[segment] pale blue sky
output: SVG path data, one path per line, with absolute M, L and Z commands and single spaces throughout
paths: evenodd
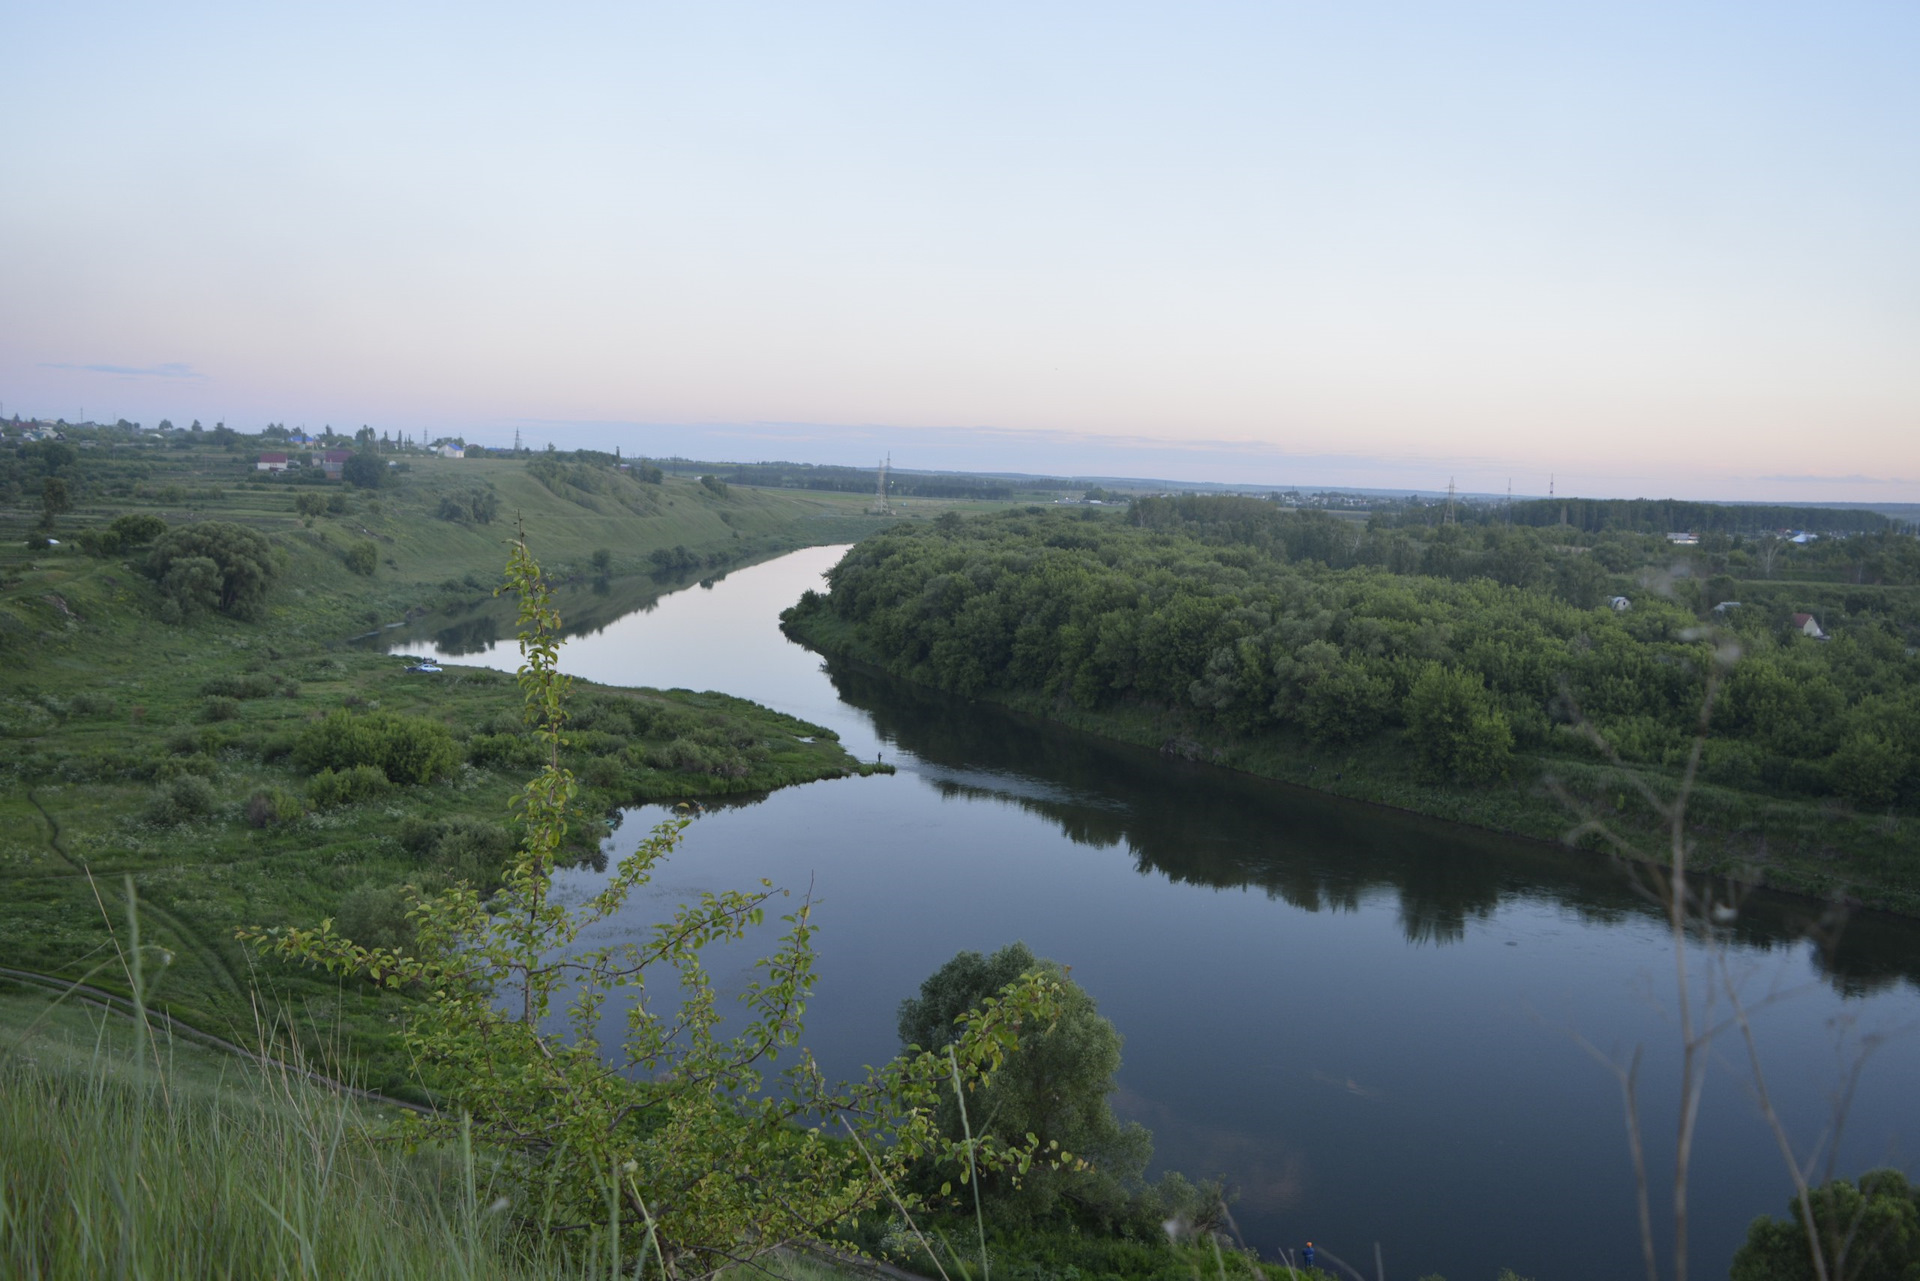
M 0 20 L 0 399 L 7 414 L 298 422 L 542 439 L 668 451 L 860 461 L 887 448 L 905 465 L 1155 474 L 1270 483 L 1540 489 L 1742 497 L 1920 500 L 1920 5 L 1900 4 L 910 5 L 54 5 L 3 0 Z

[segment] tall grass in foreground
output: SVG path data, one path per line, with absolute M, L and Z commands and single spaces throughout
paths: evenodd
M 360 1104 L 311 1086 L 287 1072 L 245 1067 L 224 1087 L 210 1087 L 173 1071 L 168 1047 L 141 1036 L 124 1059 L 103 1024 L 91 1050 L 45 1037 L 0 1049 L 0 1275 L 30 1277 L 227 1278 L 231 1277 L 508 1278 L 571 1275 L 515 1243 L 508 1214 L 492 1209 L 486 1176 L 468 1152 L 408 1154 L 380 1138 L 383 1124 Z

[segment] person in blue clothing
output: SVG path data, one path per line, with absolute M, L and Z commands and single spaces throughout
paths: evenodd
M 1312 1242 L 1308 1241 L 1302 1253 L 1302 1262 L 1307 1267 L 1314 1266 L 1315 1252 Z

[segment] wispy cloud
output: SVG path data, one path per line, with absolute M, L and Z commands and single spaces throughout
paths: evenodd
M 207 376 L 194 370 L 190 365 L 179 362 L 169 362 L 156 365 L 142 367 L 100 363 L 41 363 L 40 368 L 111 375 L 124 378 L 201 379 Z

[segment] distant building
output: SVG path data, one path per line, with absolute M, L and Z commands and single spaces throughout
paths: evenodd
M 1631 602 L 1628 597 L 1617 595 L 1610 598 L 1608 602 L 1609 607 L 1616 612 L 1625 612 L 1631 608 Z
M 1723 601 L 1714 606 L 1712 612 L 1723 614 L 1731 610 L 1736 609 L 1741 607 L 1741 602 L 1735 601 Z
M 444 443 L 438 446 L 437 451 L 442 457 L 454 459 L 462 459 L 465 455 L 464 448 L 458 444 L 450 443 Z
M 321 464 L 328 479 L 341 479 L 345 462 L 353 456 L 350 450 L 327 450 L 321 454 Z
M 1697 534 L 1690 532 L 1670 532 L 1665 536 L 1671 544 L 1679 546 L 1694 546 L 1699 544 L 1699 538 Z
M 256 464 L 256 471 L 275 472 L 284 472 L 289 467 L 288 454 L 281 452 L 270 452 L 260 454 Z
M 1827 637 L 1813 616 L 1807 613 L 1797 613 L 1792 616 L 1793 626 L 1807 636 L 1816 639 L 1826 639 Z

